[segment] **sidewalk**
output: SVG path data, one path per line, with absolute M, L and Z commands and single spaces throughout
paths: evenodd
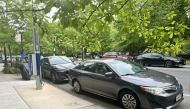
M 109 109 L 107 108 L 103 108 L 88 101 L 70 94 L 67 92 L 63 90 L 57 88 L 47 83 L 44 85 L 42 90 L 36 90 L 36 81 L 34 80 L 26 81 L 20 80 L 21 76 L 19 76 L 11 74 L 10 75 L 4 74 L 0 71 L 0 78 L 2 78 L 0 82 L 0 109 Z M 9 78 L 3 78 L 7 76 L 9 76 Z M 1 66 L 0 64 L 0 69 L 2 69 Z
M 35 84 L 28 86 L 30 85 L 20 86 L 22 85 L 18 86 L 15 87 L 17 91 L 19 94 L 30 107 L 32 109 L 82 109 L 86 107 L 92 106 L 93 104 L 89 102 L 74 96 L 62 90 L 58 89 L 51 85 L 46 83 L 43 88 L 42 90 L 36 90 L 35 88 Z
M 27 104 L 23 101 L 14 88 L 13 85 L 10 84 L 10 82 L 1 82 L 0 85 L 0 109 L 30 109 Z
M 188 65 L 183 65 L 184 68 L 190 68 L 190 67 L 189 63 Z

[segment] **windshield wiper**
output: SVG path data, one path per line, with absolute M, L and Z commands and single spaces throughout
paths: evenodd
M 125 74 L 121 75 L 121 76 L 125 76 L 134 75 L 134 73 L 129 73 Z
M 145 72 L 147 70 L 141 70 L 135 73 Z

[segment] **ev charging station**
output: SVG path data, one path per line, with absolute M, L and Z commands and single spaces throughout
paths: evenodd
M 32 73 L 36 78 L 36 88 L 37 90 L 42 89 L 42 81 L 41 74 L 40 61 L 40 57 L 38 58 L 37 59 L 36 54 L 29 54 L 28 57 L 28 64 L 30 69 Z
M 32 31 L 33 40 L 34 48 L 34 56 L 33 61 L 34 65 L 33 63 L 34 69 L 34 75 L 36 72 L 36 89 L 38 90 L 42 89 L 42 85 L 41 70 L 41 61 L 40 63 L 41 59 L 40 59 L 41 57 L 40 52 L 40 48 L 39 37 L 37 35 L 35 25 L 37 19 L 36 18 L 35 13 L 33 10 L 32 12 L 32 20 L 33 18 L 32 22 L 33 20 L 32 27 L 33 28 Z M 32 10 L 34 9 L 34 0 L 32 0 Z

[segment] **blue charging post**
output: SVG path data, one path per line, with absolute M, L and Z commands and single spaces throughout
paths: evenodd
M 34 15 L 34 11 L 33 11 L 32 11 L 33 22 L 33 33 L 34 47 L 34 52 L 35 56 L 36 60 L 35 58 L 36 64 L 36 68 L 35 66 L 36 70 L 35 68 L 37 74 L 36 79 L 36 89 L 38 90 L 42 89 L 42 85 L 41 72 L 41 66 L 40 59 L 41 61 L 40 56 L 41 58 L 40 53 L 40 47 L 39 38 L 36 33 L 35 23 L 36 21 L 36 17 Z M 32 9 L 33 10 L 33 4 L 33 0 L 32 1 Z
M 42 89 L 42 85 L 41 74 L 41 64 L 40 59 L 41 61 L 40 56 L 41 58 L 40 52 L 39 39 L 37 35 L 36 36 L 36 31 L 34 27 L 33 29 L 34 43 L 34 50 L 35 56 L 36 60 L 35 58 L 36 64 L 36 68 L 35 66 L 37 75 L 36 78 L 36 89 L 38 90 Z

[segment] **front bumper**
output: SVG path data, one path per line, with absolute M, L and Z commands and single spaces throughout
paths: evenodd
M 182 62 L 176 62 L 175 61 L 174 66 L 179 67 L 183 66 L 184 65 L 186 64 Z
M 167 94 L 159 95 L 155 95 L 145 92 L 144 92 L 142 96 L 141 94 L 142 99 L 140 99 L 141 105 L 142 108 L 149 109 L 170 109 L 176 106 L 182 102 L 184 98 L 183 97 L 183 89 L 181 85 L 180 88 L 181 89 L 179 89 L 175 92 Z M 181 94 L 181 98 L 180 99 L 176 101 L 176 97 L 180 94 Z M 145 97 L 142 97 L 143 96 Z
M 175 107 L 181 103 L 184 99 L 183 97 L 182 99 L 177 102 L 173 105 L 166 107 L 166 109 L 170 109 Z
M 68 81 L 69 80 L 67 72 L 57 72 L 57 81 Z

